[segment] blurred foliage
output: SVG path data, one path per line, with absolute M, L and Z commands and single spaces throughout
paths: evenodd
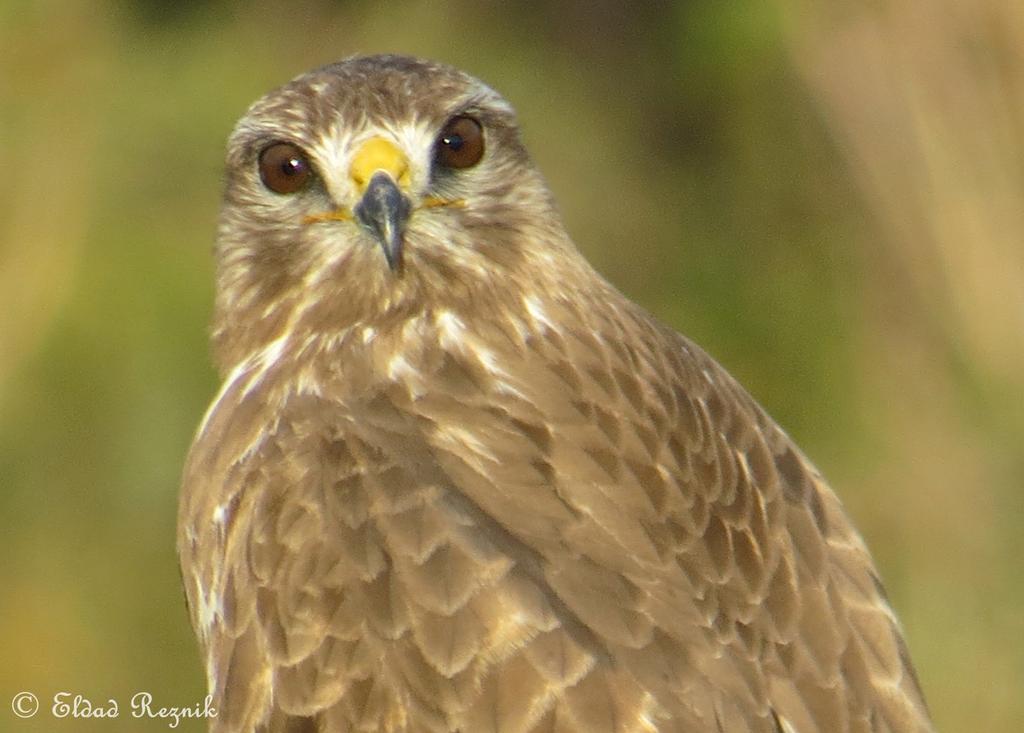
M 133 720 L 123 708 L 133 692 L 147 690 L 163 705 L 190 705 L 202 699 L 204 682 L 184 608 L 173 547 L 178 475 L 192 431 L 216 387 L 205 341 L 212 294 L 212 243 L 223 139 L 251 100 L 304 69 L 358 52 L 399 51 L 447 60 L 490 82 L 517 106 L 528 145 L 548 178 L 578 244 L 611 281 L 715 354 L 792 433 L 828 475 L 871 545 L 897 608 L 940 730 L 1024 730 L 1024 538 L 1024 6 L 1000 0 L 887 0 L 866 4 L 801 0 L 660 3 L 588 2 L 227 2 L 3 0 L 0 4 L 0 476 L 5 559 L 0 565 L 0 730 L 162 730 L 164 722 Z M 123 705 L 117 721 L 17 720 L 6 703 L 19 690 L 35 691 L 45 705 L 61 689 Z

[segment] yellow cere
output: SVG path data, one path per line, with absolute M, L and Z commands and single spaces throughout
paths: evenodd
M 361 193 L 365 189 L 374 173 L 381 171 L 388 173 L 402 188 L 408 187 L 410 180 L 408 160 L 402 151 L 392 142 L 381 137 L 375 137 L 366 141 L 354 155 L 350 168 L 349 175 Z

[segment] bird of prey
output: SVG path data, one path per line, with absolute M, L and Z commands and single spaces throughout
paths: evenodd
M 523 146 L 512 107 L 488 85 L 443 64 L 390 55 L 353 58 L 305 73 L 255 102 L 227 142 L 225 196 L 219 221 L 213 345 L 224 382 L 197 431 L 184 473 L 178 546 L 186 592 L 217 714 L 214 731 L 332 731 L 501 733 L 912 732 L 933 730 L 898 624 L 864 544 L 826 483 L 793 442 L 731 377 L 702 350 L 627 299 L 588 265 L 567 235 L 547 187 Z

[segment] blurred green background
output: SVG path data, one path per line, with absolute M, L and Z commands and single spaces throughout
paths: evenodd
M 191 705 L 203 698 L 204 681 L 184 608 L 173 547 L 178 475 L 193 430 L 217 386 L 205 341 L 212 296 L 212 253 L 223 140 L 252 99 L 308 68 L 357 52 L 402 51 L 449 61 L 488 81 L 518 107 L 527 143 L 547 176 L 578 245 L 611 281 L 718 357 L 788 429 L 828 476 L 869 542 L 901 619 L 936 721 L 942 731 L 1024 731 L 1024 64 L 1024 4 L 1002 0 L 882 0 L 866 4 L 825 0 L 486 2 L 215 2 L 0 0 L 0 655 L 0 731 L 157 731 L 165 722 L 133 720 L 125 708 L 133 692 L 150 691 L 159 705 Z M 48 709 L 54 692 L 67 691 L 122 705 L 116 721 L 56 720 L 45 710 L 30 722 L 15 718 L 8 702 L 20 690 L 34 691 Z

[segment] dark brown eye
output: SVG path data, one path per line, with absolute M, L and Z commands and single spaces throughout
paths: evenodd
M 436 159 L 442 165 L 449 168 L 461 169 L 470 167 L 479 162 L 483 155 L 484 149 L 483 131 L 481 125 L 475 119 L 465 116 L 457 116 L 450 119 L 438 137 L 436 144 Z
M 278 194 L 290 194 L 299 191 L 307 182 L 311 175 L 311 166 L 305 153 L 298 147 L 290 143 L 278 142 L 271 144 L 262 150 L 259 156 L 259 169 L 261 180 L 268 189 Z

